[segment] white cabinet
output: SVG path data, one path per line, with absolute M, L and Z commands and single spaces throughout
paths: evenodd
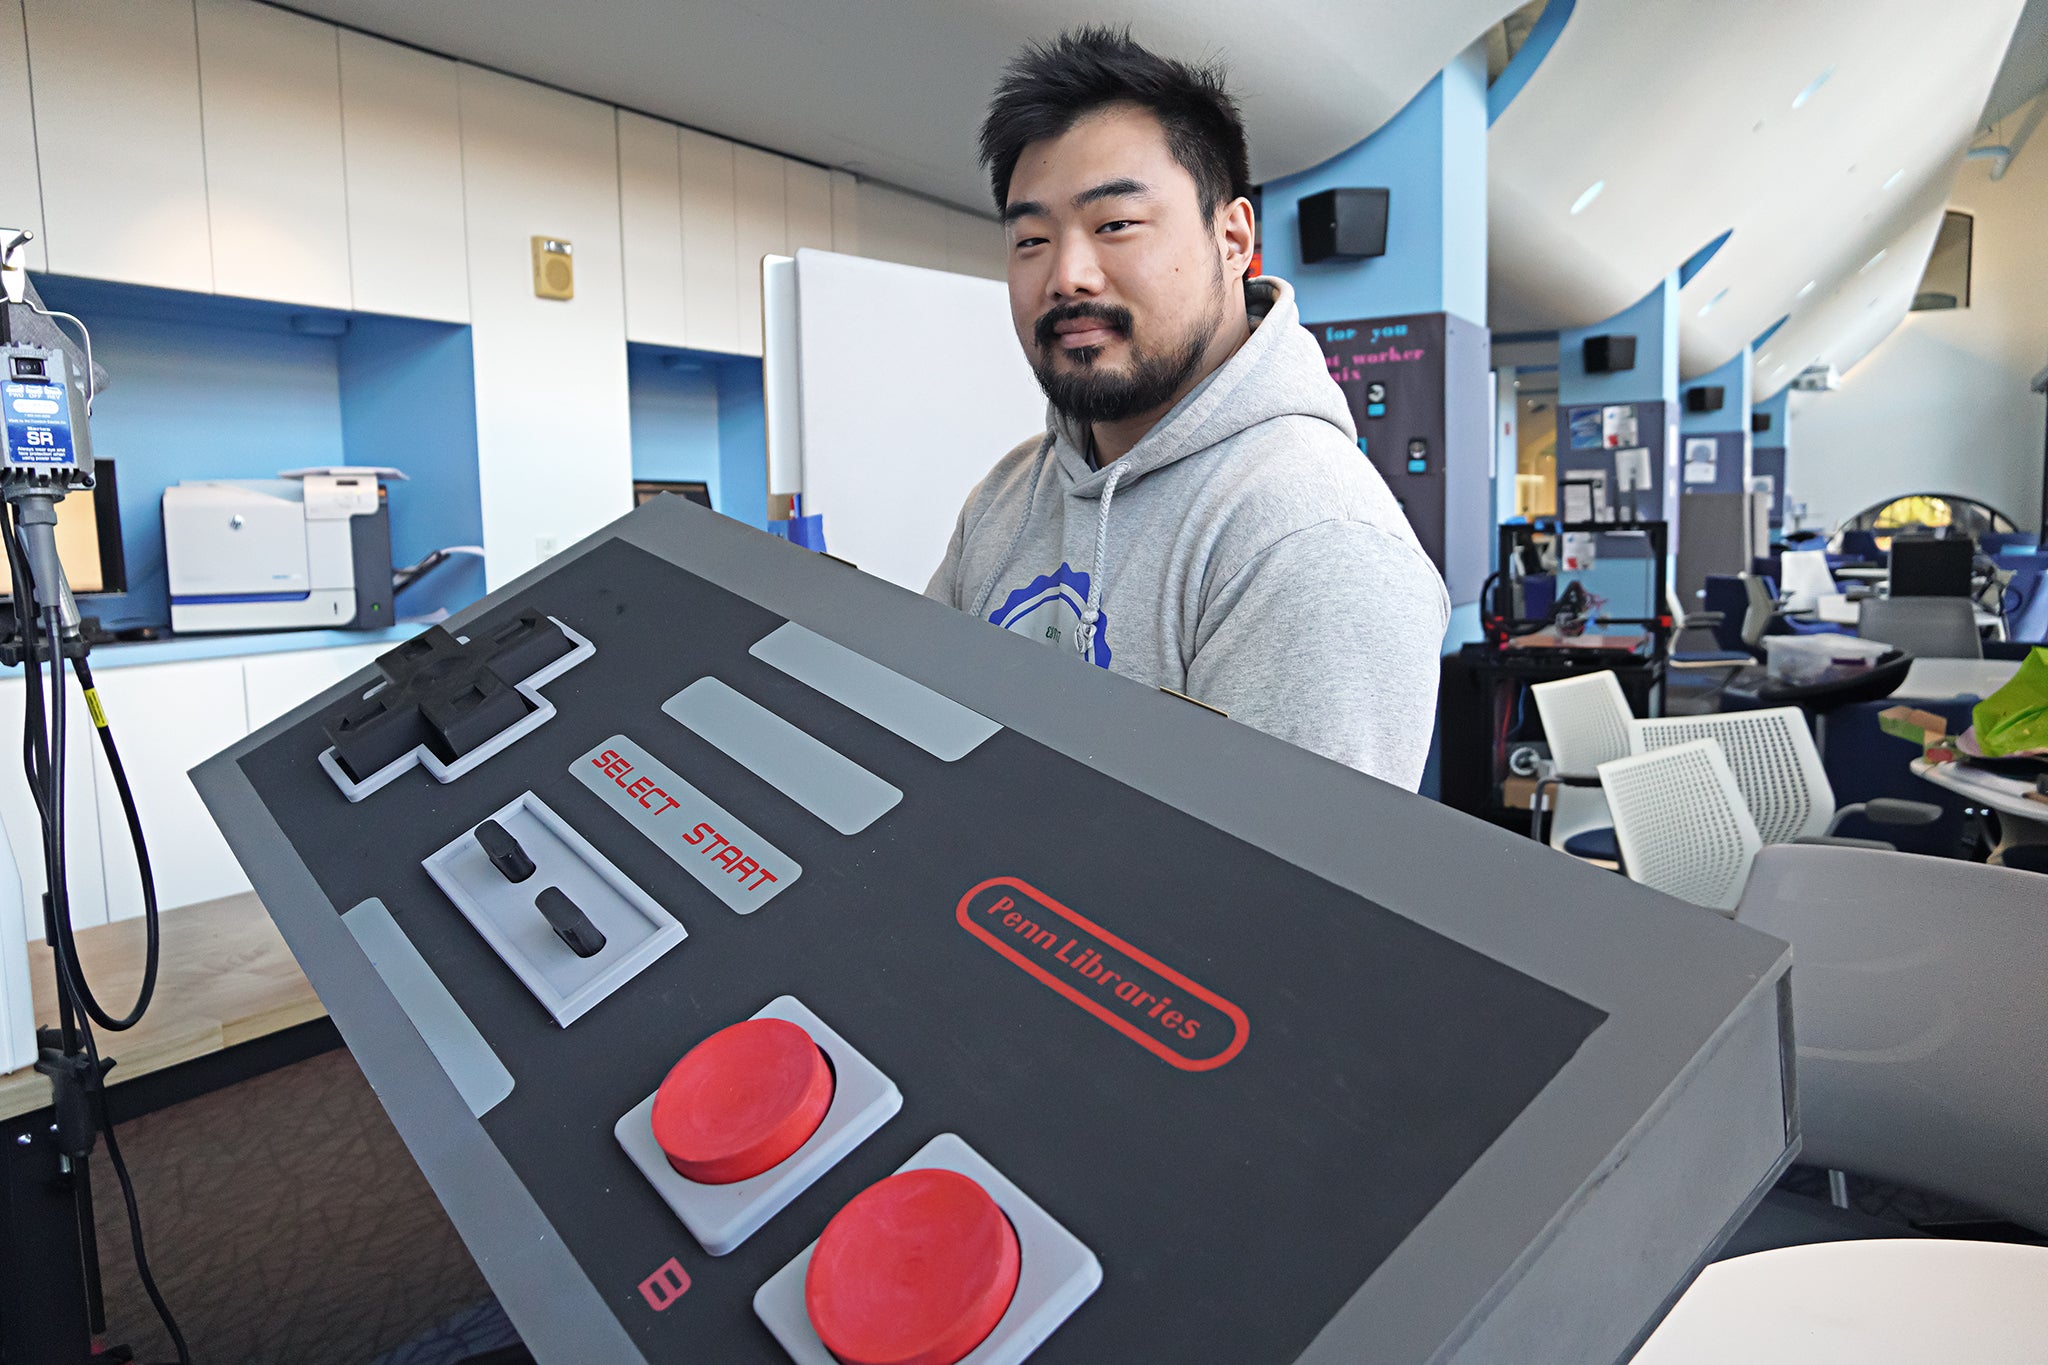
M 860 205 L 861 254 L 868 257 L 939 270 L 950 268 L 946 207 L 870 181 L 861 184 Z
M 678 129 L 685 301 L 685 341 L 692 348 L 725 352 L 741 350 L 734 144 L 690 129 Z
M 0 139 L 18 152 L 15 164 L 33 166 L 34 132 L 25 26 L 20 0 L 0 0 Z M 41 192 L 37 175 L 16 173 L 0 177 L 0 227 L 27 229 L 36 235 L 24 254 L 27 265 L 32 272 L 46 269 Z
M 763 349 L 762 295 L 762 261 L 765 256 L 785 254 L 787 250 L 787 228 L 783 157 L 746 146 L 734 146 L 734 156 L 739 298 L 739 350 L 744 354 L 760 356 Z
M 243 662 L 248 731 L 252 734 L 371 663 L 392 646 L 376 644 L 251 656 Z
M 338 36 L 350 275 L 354 309 L 459 323 L 469 321 L 469 283 L 465 237 L 460 116 L 455 62 L 344 29 Z
M 613 108 L 464 64 L 459 68 L 482 530 L 487 584 L 494 588 L 626 512 L 632 505 L 616 119 Z M 533 234 L 569 240 L 573 246 L 575 294 L 568 302 L 535 297 L 529 243 Z
M 187 775 L 188 770 L 248 734 L 243 659 L 233 658 L 103 669 L 94 679 L 120 750 L 149 851 L 160 908 L 173 908 L 247 891 L 250 885 Z M 110 921 L 140 916 L 143 906 L 138 875 L 118 793 L 102 758 L 95 754 L 95 779 Z
M 28 48 L 34 84 L 36 138 L 50 271 L 200 292 L 213 289 L 195 21 L 192 4 L 168 0 L 26 0 Z
M 948 269 L 956 273 L 1003 279 L 1007 276 L 1007 243 L 1002 226 L 993 220 L 960 210 L 948 208 L 944 210 L 946 217 Z
M 346 310 L 352 306 L 337 32 L 333 26 L 247 0 L 198 0 L 197 13 L 206 177 L 215 292 Z
M 830 171 L 833 232 L 832 250 L 844 254 L 860 254 L 860 221 L 859 204 L 860 182 L 854 174 L 841 170 Z
M 784 160 L 786 252 L 791 255 L 803 248 L 834 250 L 834 232 L 831 171 L 796 160 Z
M 74 926 L 82 929 L 107 922 L 108 909 L 102 860 L 101 809 L 97 796 L 98 743 L 81 693 L 67 671 L 65 811 L 68 888 Z M 46 877 L 40 818 L 19 760 L 26 692 L 26 682 L 18 675 L 0 681 L 0 735 L 7 738 L 8 761 L 0 769 L 0 819 L 18 877 L 18 893 L 0 886 L 0 913 L 15 913 L 7 904 L 17 894 L 28 941 L 41 941 L 45 935 L 41 899 Z
M 678 127 L 631 111 L 619 110 L 618 125 L 621 222 L 627 340 L 673 346 L 687 346 L 681 182 L 679 176 Z

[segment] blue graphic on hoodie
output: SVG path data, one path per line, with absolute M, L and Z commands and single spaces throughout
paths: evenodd
M 1063 562 L 1055 573 L 1034 578 L 1027 586 L 1011 592 L 1004 603 L 987 618 L 1002 628 L 1040 639 L 1073 652 L 1073 632 L 1079 629 L 1090 589 L 1090 576 Z M 1112 654 L 1107 642 L 1110 624 L 1107 613 L 1099 610 L 1090 659 L 1094 664 L 1107 670 Z

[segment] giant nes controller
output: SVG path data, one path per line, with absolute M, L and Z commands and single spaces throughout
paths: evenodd
M 672 498 L 651 503 L 194 771 L 200 792 L 527 1344 L 542 1362 L 833 1362 L 810 1315 L 814 1243 L 864 1193 L 903 1169 L 951 1168 L 1000 1211 L 1019 1247 L 994 1318 L 965 1343 L 969 1363 L 1606 1362 L 1624 1358 L 1796 1147 L 1785 945 L 1273 740 L 1186 700 L 1116 677 Z M 824 1103 L 760 1172 L 678 1164 L 648 1111 L 678 1060 L 757 1016 L 799 1026 L 824 1058 Z M 937 1294 L 990 1292 L 987 1265 L 946 1262 Z

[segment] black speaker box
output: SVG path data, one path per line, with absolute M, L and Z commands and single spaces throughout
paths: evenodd
M 1589 373 L 1609 373 L 1634 369 L 1636 354 L 1636 338 L 1628 335 L 1601 335 L 1586 338 L 1583 344 L 1584 369 Z
M 1303 263 L 1312 264 L 1333 260 L 1360 260 L 1384 255 L 1390 190 L 1383 188 L 1332 188 L 1298 200 L 1300 254 Z
M 1695 413 L 1704 413 L 1718 411 L 1725 405 L 1725 389 L 1721 386 L 1695 386 L 1685 390 L 1685 406 L 1687 411 Z
M 1751 417 L 1750 429 L 1753 434 L 1763 434 L 1770 431 L 1772 423 L 1771 413 L 1753 413 Z

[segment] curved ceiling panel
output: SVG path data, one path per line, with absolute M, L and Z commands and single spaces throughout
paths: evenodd
M 1927 218 L 1947 196 L 2024 0 L 1863 0 L 1852 6 L 1761 0 L 1578 0 L 1575 15 L 1527 86 L 1490 133 L 1490 319 L 1495 330 L 1513 332 L 1590 325 L 1624 308 L 1724 229 L 1733 235 L 1681 290 L 1681 365 L 1687 378 L 1710 370 L 1788 311 L 1792 316 L 1771 346 L 1809 354 L 1859 357 L 1901 317 L 1932 240 Z M 1894 270 L 1909 278 L 1870 304 L 1871 286 Z M 1571 207 L 1596 180 L 1606 188 L 1576 215 Z M 1882 248 L 1890 265 L 1857 273 Z
M 1140 40 L 1177 56 L 1225 55 L 1249 119 L 1256 181 L 1304 169 L 1348 148 L 1389 118 L 1460 51 L 1516 7 L 1516 0 L 1439 0 L 1419 6 L 1394 0 L 1291 0 L 1253 12 L 1224 0 L 871 0 L 856 4 L 816 0 L 615 0 L 578 6 L 534 0 L 298 0 L 295 7 L 359 28 L 828 165 L 842 167 L 983 212 L 990 208 L 973 141 L 999 68 L 1022 44 L 1083 22 L 1130 22 Z

